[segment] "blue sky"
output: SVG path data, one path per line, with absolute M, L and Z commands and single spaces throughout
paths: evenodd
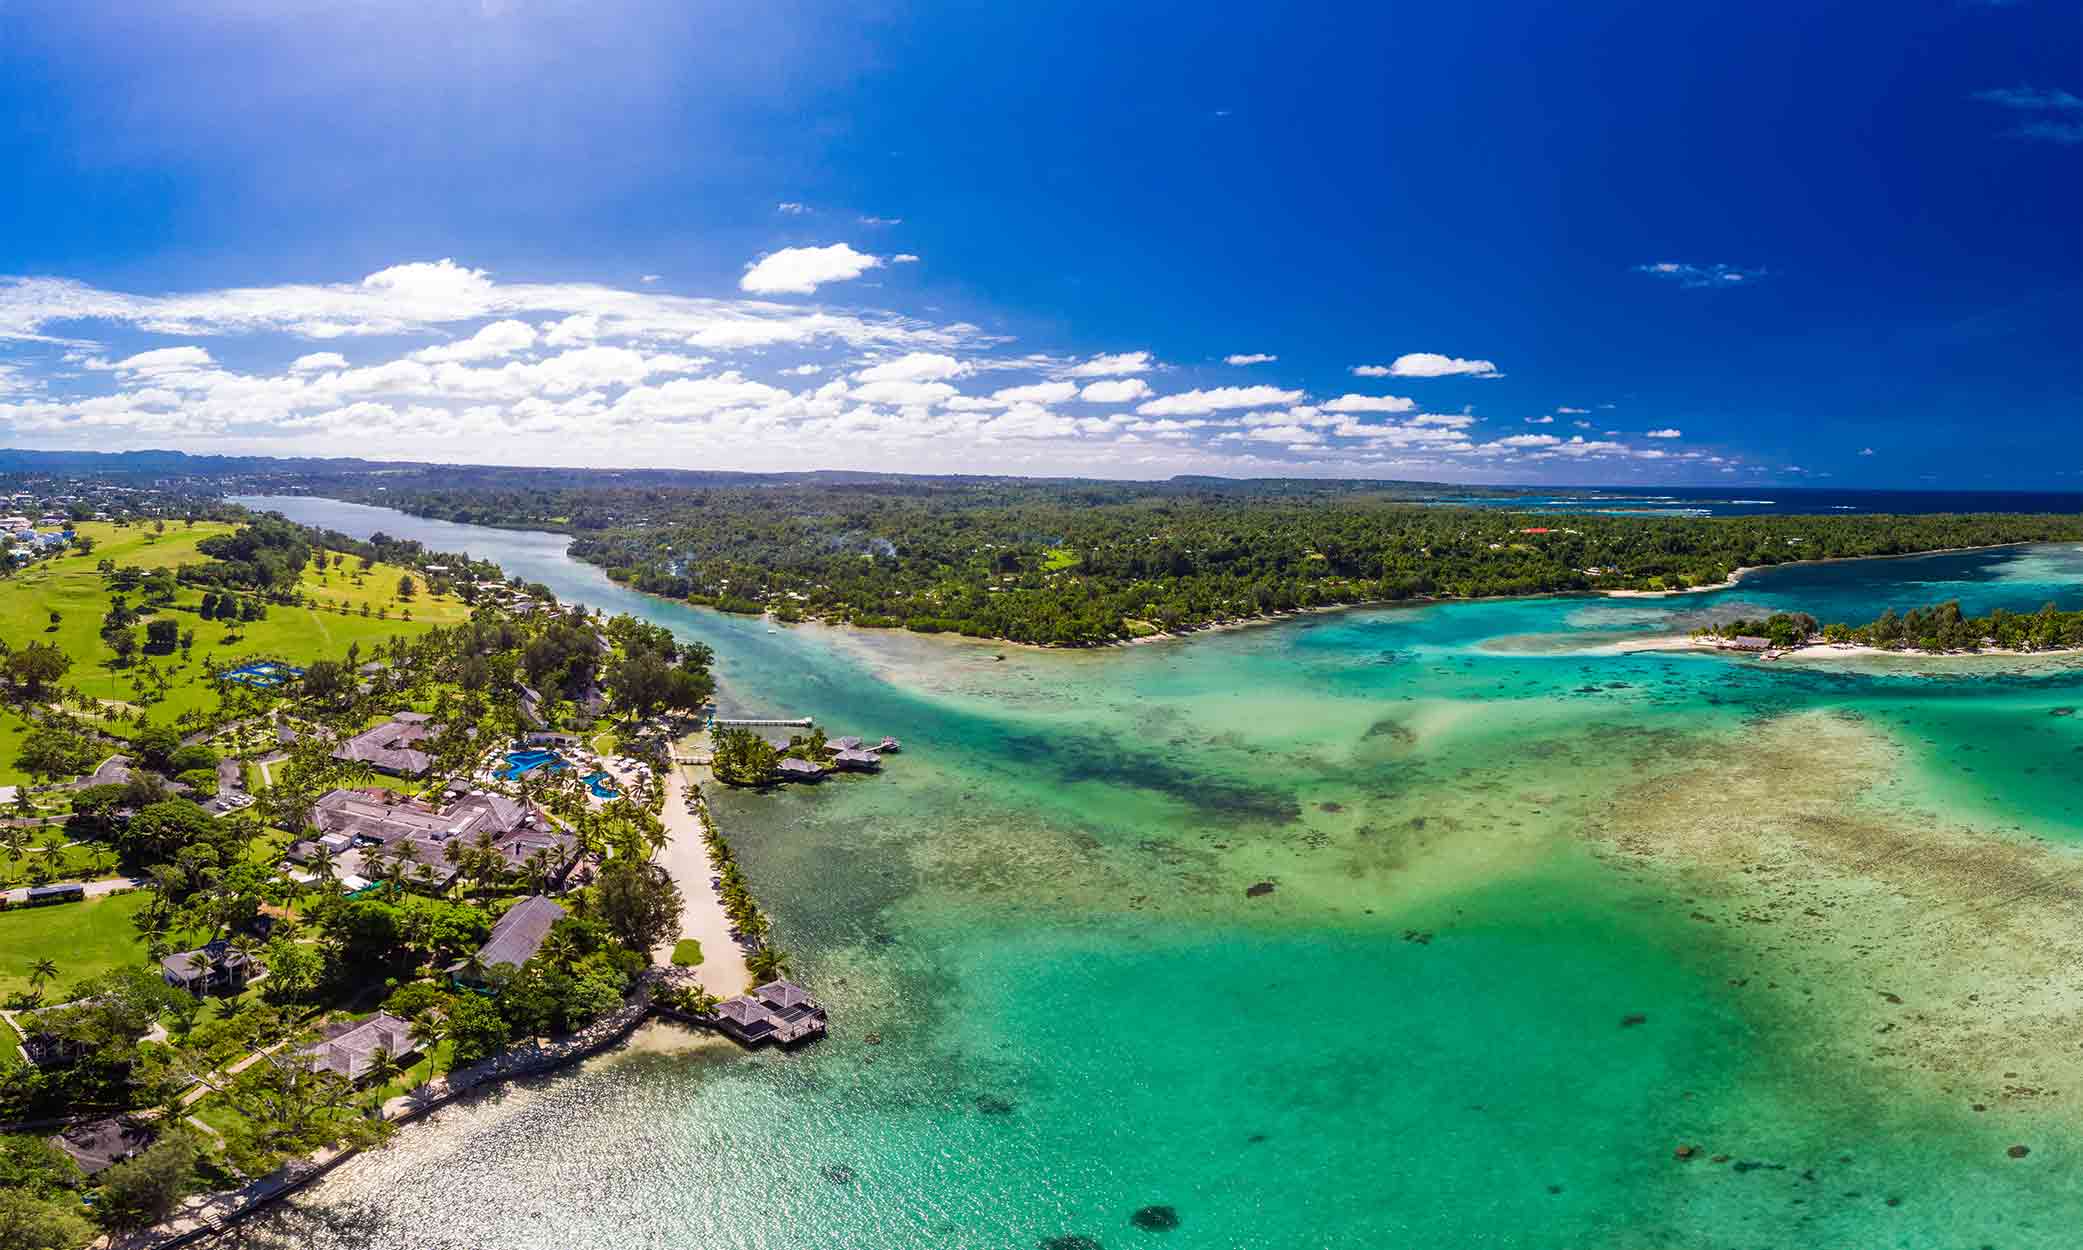
M 1795 15 L 1750 4 L 1083 5 L 444 3 L 325 5 L 168 0 L 0 8 L 0 293 L 0 441 L 19 446 L 211 450 L 525 463 L 1060 473 L 1120 476 L 1311 474 L 1503 482 L 2077 487 L 2083 475 L 2083 17 L 2050 0 L 1827 5 Z

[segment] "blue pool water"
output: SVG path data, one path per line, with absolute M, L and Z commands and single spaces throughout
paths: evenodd
M 230 670 L 225 675 L 228 680 L 237 681 L 257 686 L 272 687 L 303 675 L 304 670 L 294 666 L 269 662 L 252 662 Z
M 547 768 L 552 771 L 561 771 L 571 766 L 553 750 L 535 749 L 509 751 L 506 756 L 507 766 L 495 774 L 502 779 L 513 780 L 541 768 Z
M 514 780 L 540 769 L 559 773 L 573 766 L 554 750 L 543 748 L 510 750 L 506 756 L 506 766 L 495 773 L 497 777 L 507 780 Z M 586 775 L 583 780 L 592 796 L 605 800 L 617 797 L 618 793 L 609 774 L 603 771 L 596 771 Z

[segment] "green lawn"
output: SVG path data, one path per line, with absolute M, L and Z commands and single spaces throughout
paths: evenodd
M 380 564 L 361 574 L 358 560 L 350 556 L 341 569 L 306 567 L 300 587 L 314 607 L 269 606 L 267 619 L 231 627 L 199 617 L 200 592 L 185 588 L 165 612 L 197 636 L 191 655 L 144 657 L 127 669 L 110 669 L 110 653 L 98 633 L 111 598 L 96 568 L 101 559 L 148 569 L 207 561 L 196 548 L 201 539 L 231 530 L 226 524 L 174 525 L 157 538 L 145 527 L 82 522 L 77 532 L 95 538 L 95 550 L 42 562 L 0 583 L 0 631 L 18 645 L 37 640 L 57 642 L 75 662 L 65 680 L 91 696 L 129 707 L 139 698 L 138 681 L 145 660 L 169 672 L 174 681 L 164 701 L 151 705 L 151 718 L 162 723 L 191 708 L 213 706 L 215 697 L 204 678 L 207 660 L 227 666 L 247 656 L 270 655 L 300 664 L 323 658 L 343 658 L 348 646 L 359 641 L 365 652 L 391 637 L 468 619 L 469 607 L 453 596 L 436 599 L 422 586 L 409 604 L 396 599 L 401 568 Z M 13 769 L 13 744 L 19 741 L 20 722 L 9 716 L 0 721 L 0 785 L 25 780 Z M 53 610 L 61 616 L 55 627 L 48 619 Z M 391 619 L 377 619 L 377 609 L 388 611 Z M 399 619 L 409 609 L 413 620 Z
M 58 965 L 59 976 L 46 993 L 48 999 L 76 981 L 146 959 L 146 947 L 132 920 L 147 905 L 149 896 L 141 891 L 68 903 L 0 911 L 0 996 L 30 989 L 29 972 L 37 961 L 48 957 Z
M 52 867 L 52 882 L 93 879 L 114 874 L 114 853 L 102 847 L 74 845 L 55 855 L 43 850 L 31 850 L 17 862 L 0 853 L 0 888 L 12 888 L 27 882 L 30 869 L 41 862 Z M 44 830 L 29 830 L 32 843 L 40 843 Z
M 700 943 L 696 938 L 682 938 L 675 944 L 671 957 L 672 964 L 677 967 L 691 967 L 700 965 L 704 958 Z
M 229 1135 L 236 1130 L 246 1127 L 249 1122 L 241 1115 L 220 1095 L 210 1094 L 198 1100 L 189 1110 L 189 1114 L 223 1134 Z
M 293 834 L 268 826 L 247 844 L 245 855 L 246 861 L 264 868 L 280 862 L 287 847 L 296 840 Z

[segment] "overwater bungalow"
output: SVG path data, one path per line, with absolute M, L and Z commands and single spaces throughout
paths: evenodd
M 749 993 L 726 1000 L 717 1006 L 718 1027 L 743 1045 L 755 1046 L 769 1042 L 790 1046 L 825 1035 L 828 1015 L 801 986 L 783 978 L 760 986 Z
M 877 753 L 857 748 L 839 750 L 832 755 L 832 765 L 838 769 L 854 771 L 877 771 L 880 767 L 881 762 Z
M 777 775 L 780 779 L 790 781 L 816 781 L 825 776 L 827 769 L 815 763 L 798 758 L 790 757 L 779 760 L 775 767 Z

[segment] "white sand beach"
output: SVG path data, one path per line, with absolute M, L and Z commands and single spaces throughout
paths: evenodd
M 656 859 L 672 875 L 684 898 L 680 930 L 653 953 L 658 963 L 669 963 L 674 943 L 681 937 L 692 937 L 700 943 L 704 961 L 695 969 L 705 990 L 720 997 L 731 997 L 751 987 L 743 951 L 734 939 L 718 893 L 709 881 L 713 875 L 698 818 L 688 810 L 687 797 L 691 789 L 690 766 L 673 766 L 665 777 L 666 795 L 662 819 L 671 840 Z

